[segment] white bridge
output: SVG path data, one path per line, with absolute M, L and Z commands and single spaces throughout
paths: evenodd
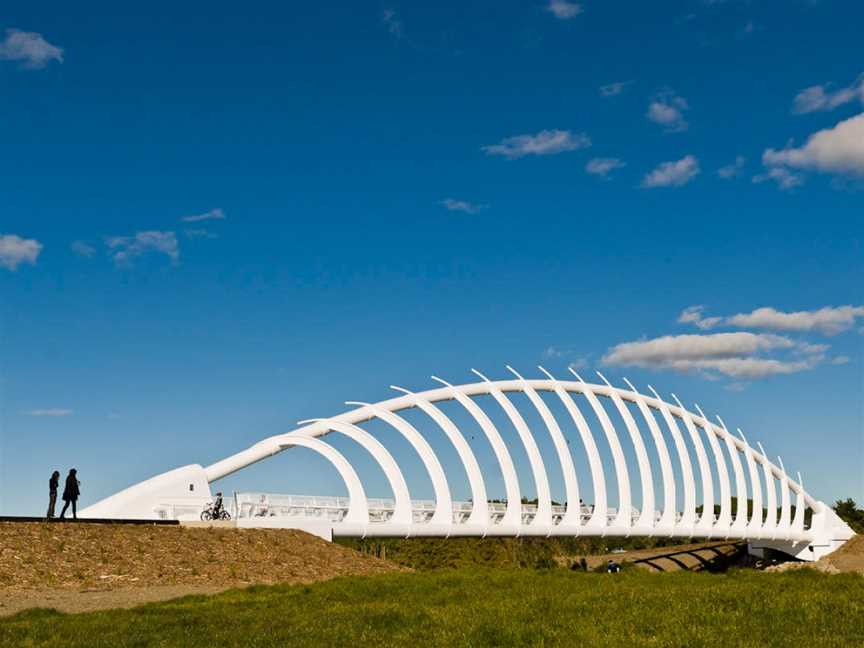
M 792 480 L 779 457 L 776 464 L 769 460 L 761 444 L 752 447 L 739 429 L 732 435 L 721 418 L 713 423 L 696 404 L 694 414 L 673 395 L 671 404 L 649 387 L 651 395 L 642 394 L 625 378 L 627 389 L 614 387 L 598 372 L 602 384 L 587 383 L 573 371 L 576 380 L 559 381 L 541 367 L 544 379 L 525 379 L 509 366 L 514 379 L 493 381 L 475 371 L 481 381 L 457 386 L 435 378 L 441 387 L 418 393 L 395 387 L 402 395 L 376 404 L 348 402 L 354 409 L 331 418 L 302 421 L 296 430 L 264 439 L 243 451 L 204 468 L 200 464 L 182 467 L 134 485 L 83 510 L 82 517 L 153 518 L 196 516 L 211 496 L 208 484 L 291 447 L 305 447 L 331 462 L 346 484 L 348 498 L 326 498 L 248 494 L 237 501 L 238 525 L 296 527 L 330 537 L 653 536 L 747 540 L 754 551 L 768 546 L 809 561 L 835 550 L 854 533 L 830 508 L 804 491 L 800 474 Z M 377 418 L 404 437 L 420 457 L 433 486 L 435 501 L 412 502 L 403 472 L 389 450 L 361 424 Z M 448 438 L 467 473 L 471 502 L 454 502 L 443 466 L 424 435 L 399 412 L 419 408 Z M 505 492 L 500 500 L 490 501 L 484 475 L 465 435 L 438 404 L 455 400 L 482 431 L 491 446 L 503 478 Z M 393 494 L 393 500 L 370 500 L 357 473 L 342 453 L 321 438 L 332 433 L 345 434 L 366 449 L 385 473 Z M 525 505 L 510 449 L 478 398 L 491 396 L 510 421 L 528 458 L 536 492 L 536 505 Z M 583 504 L 576 468 L 561 422 L 551 411 L 548 399 L 557 399 L 585 452 L 593 500 L 590 506 Z M 553 504 L 547 470 L 537 444 L 537 434 L 549 435 L 564 478 L 564 505 Z M 508 394 L 524 394 L 543 424 L 533 432 Z M 636 465 L 625 456 L 621 435 L 606 410 L 609 404 L 617 411 Z M 657 493 L 646 443 L 658 459 L 663 490 Z M 606 492 L 608 479 L 615 479 L 617 506 L 613 508 Z M 593 432 L 582 410 L 592 411 L 602 435 Z M 598 438 L 611 456 L 611 466 L 604 464 L 598 446 Z M 633 406 L 648 433 L 644 435 L 629 407 Z M 641 507 L 633 507 L 635 481 Z M 807 508 L 813 513 L 808 527 L 804 521 Z

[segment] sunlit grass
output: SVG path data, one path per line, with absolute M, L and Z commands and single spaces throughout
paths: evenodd
M 308 586 L 273 586 L 234 590 L 212 597 L 193 597 L 137 608 L 67 616 L 44 610 L 32 610 L 0 622 L 0 646 L 278 646 L 441 645 L 451 645 L 744 646 L 788 645 L 801 646 L 861 646 L 864 641 L 864 578 L 856 575 L 830 576 L 804 570 L 779 575 L 737 570 L 721 575 L 684 573 L 652 574 L 633 569 L 618 575 L 576 573 L 565 570 L 474 570 L 343 578 Z

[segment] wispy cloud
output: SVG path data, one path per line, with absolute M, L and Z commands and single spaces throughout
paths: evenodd
M 38 241 L 34 239 L 25 239 L 17 235 L 9 234 L 0 234 L 0 266 L 15 272 L 20 264 L 27 263 L 34 265 L 44 246 Z
M 6 29 L 6 37 L 0 44 L 0 60 L 19 62 L 22 68 L 35 70 L 44 68 L 52 61 L 63 62 L 63 49 L 49 43 L 41 34 L 34 32 L 27 32 L 16 29 Z
M 404 31 L 403 24 L 396 11 L 391 8 L 381 11 L 381 22 L 386 28 L 390 35 L 397 39 L 400 39 L 404 37 Z
M 703 330 L 714 328 L 721 325 L 743 328 L 753 328 L 787 332 L 815 332 L 830 336 L 839 334 L 855 327 L 859 319 L 864 320 L 864 305 L 860 306 L 847 305 L 834 307 L 830 306 L 814 310 L 784 312 L 771 307 L 760 307 L 748 313 L 740 313 L 725 317 L 704 317 L 704 305 L 685 308 L 678 319 L 678 323 L 690 323 Z M 821 346 L 820 351 L 827 350 Z
M 189 223 L 194 223 L 215 220 L 225 220 L 227 217 L 221 208 L 216 208 L 202 214 L 182 217 L 181 221 Z
M 693 155 L 688 155 L 679 160 L 666 162 L 662 163 L 645 176 L 641 184 L 642 188 L 675 187 L 679 187 L 685 185 L 701 172 L 698 161 Z
M 711 317 L 705 318 L 703 315 L 705 307 L 701 305 L 695 305 L 684 309 L 679 316 L 677 320 L 678 323 L 692 324 L 703 330 L 711 329 L 721 323 L 723 319 L 722 317 Z
M 485 209 L 488 208 L 488 205 L 471 203 L 467 201 L 450 198 L 446 198 L 439 203 L 450 211 L 457 211 L 469 214 L 476 214 Z
M 720 178 L 727 179 L 731 179 L 739 175 L 746 162 L 746 157 L 738 155 L 733 163 L 724 166 L 717 170 L 717 174 Z
M 585 133 L 573 133 L 568 130 L 543 130 L 535 134 L 525 134 L 506 138 L 497 144 L 482 147 L 483 151 L 489 155 L 500 155 L 512 160 L 531 155 L 541 156 L 555 154 L 587 148 L 591 145 L 591 138 Z
M 816 85 L 806 88 L 798 93 L 794 99 L 792 112 L 798 114 L 804 114 L 816 112 L 828 111 L 857 100 L 864 103 L 864 74 L 851 85 L 833 90 L 831 84 Z
M 607 97 L 617 96 L 623 93 L 629 85 L 633 83 L 632 79 L 627 81 L 619 81 L 604 85 L 599 88 L 600 96 Z
M 586 172 L 592 175 L 603 177 L 607 177 L 612 171 L 622 168 L 627 165 L 623 161 L 617 158 L 594 158 L 587 163 L 585 168 Z
M 590 357 L 579 355 L 574 351 L 553 346 L 549 346 L 542 352 L 541 357 L 543 361 L 563 361 L 567 362 L 568 367 L 574 369 L 581 369 L 590 366 Z
M 164 254 L 176 263 L 179 258 L 179 247 L 175 232 L 171 231 L 143 231 L 131 236 L 110 237 L 105 240 L 109 249 L 109 253 L 116 265 L 129 265 L 134 259 L 150 253 Z
M 184 230 L 185 235 L 189 238 L 198 239 L 216 239 L 220 237 L 218 235 L 204 228 L 189 228 Z
M 81 240 L 75 240 L 70 246 L 70 248 L 77 256 L 85 258 L 90 258 L 94 256 L 96 252 L 96 248 L 93 246 Z
M 684 98 L 671 91 L 665 91 L 655 96 L 650 102 L 646 116 L 653 122 L 663 126 L 666 133 L 679 133 L 688 129 L 689 125 L 684 116 L 684 112 L 689 110 L 689 104 Z
M 61 408 L 49 408 L 45 409 L 36 409 L 26 412 L 27 415 L 37 417 L 61 417 L 68 416 L 73 414 L 73 410 Z
M 795 173 L 784 167 L 774 167 L 768 169 L 763 173 L 753 176 L 752 183 L 759 184 L 769 182 L 774 182 L 782 190 L 790 190 L 804 183 L 804 177 L 800 174 Z
M 557 18 L 563 20 L 568 20 L 577 16 L 583 12 L 583 8 L 580 3 L 571 2 L 567 0 L 550 0 L 546 8 L 547 11 L 551 13 Z

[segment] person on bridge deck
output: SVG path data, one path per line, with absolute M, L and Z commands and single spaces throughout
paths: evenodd
M 214 512 L 214 519 L 219 519 L 219 515 L 223 508 L 223 496 L 221 491 L 216 493 L 216 497 L 213 508 Z
M 55 517 L 55 508 L 57 497 L 59 484 L 60 472 L 55 470 L 52 474 L 49 480 L 49 504 L 46 517 L 50 519 Z
M 77 501 L 80 494 L 80 483 L 77 479 L 77 470 L 73 468 L 70 470 L 65 482 L 65 486 L 62 497 L 65 503 L 62 509 L 59 518 L 63 519 L 66 511 L 71 503 L 72 507 L 73 519 L 77 519 Z

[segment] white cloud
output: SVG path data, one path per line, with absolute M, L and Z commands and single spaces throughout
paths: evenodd
M 77 240 L 70 245 L 70 249 L 77 255 L 84 258 L 90 258 L 96 253 L 96 248 L 83 241 Z
M 671 91 L 666 91 L 657 95 L 649 104 L 647 115 L 648 119 L 665 127 L 665 133 L 675 133 L 687 130 L 689 125 L 684 116 L 684 111 L 689 109 L 688 101 Z
M 591 139 L 584 133 L 573 134 L 570 130 L 543 130 L 535 134 L 526 134 L 506 138 L 497 144 L 482 147 L 483 151 L 489 155 L 501 155 L 511 160 L 530 155 L 548 155 L 587 148 L 591 146 Z
M 445 198 L 440 204 L 450 211 L 458 211 L 470 214 L 475 214 L 488 207 L 487 205 L 471 203 L 467 201 L 453 199 L 451 198 Z
M 213 220 L 225 220 L 227 217 L 220 207 L 199 215 L 188 216 L 181 218 L 182 221 L 192 223 Z
M 585 168 L 587 173 L 598 176 L 605 177 L 614 170 L 624 167 L 627 164 L 617 158 L 594 158 L 587 163 Z
M 764 173 L 756 175 L 752 178 L 753 183 L 759 184 L 765 182 L 772 181 L 776 183 L 781 190 L 788 190 L 803 184 L 804 180 L 803 176 L 793 172 L 783 167 L 774 167 L 766 170 Z
M 790 145 L 780 150 L 766 149 L 763 154 L 763 163 L 768 167 L 787 167 L 833 173 L 846 173 L 864 175 L 864 112 L 856 116 L 840 122 L 833 127 L 819 131 L 810 136 L 803 146 L 795 148 Z
M 609 84 L 601 86 L 599 90 L 601 96 L 606 97 L 617 96 L 623 93 L 628 86 L 633 83 L 632 79 L 627 81 L 621 81 L 613 82 Z
M 715 377 L 719 374 L 736 378 L 756 379 L 779 374 L 787 374 L 811 369 L 824 360 L 824 355 L 814 354 L 794 360 L 760 357 L 761 353 L 779 350 L 800 350 L 800 344 L 784 336 L 739 332 L 698 335 L 666 336 L 654 339 L 623 343 L 611 348 L 603 358 L 604 363 L 611 365 L 630 366 L 661 370 L 692 371 Z
M 837 307 L 825 307 L 817 310 L 809 311 L 783 312 L 770 307 L 759 308 L 749 313 L 742 313 L 726 318 L 728 324 L 739 327 L 758 328 L 783 331 L 808 332 L 815 331 L 827 335 L 835 335 L 854 327 L 858 318 L 864 319 L 864 306 L 845 305 Z
M 35 265 L 37 259 L 43 248 L 42 244 L 36 240 L 32 239 L 24 239 L 19 236 L 10 234 L 0 234 L 0 267 L 4 267 L 11 271 L 15 271 L 21 263 L 27 263 Z
M 59 417 L 68 416 L 73 414 L 73 410 L 60 408 L 50 408 L 46 409 L 35 409 L 27 412 L 28 416 L 45 417 Z
M 734 163 L 721 167 L 717 172 L 718 176 L 724 179 L 730 179 L 736 177 L 740 172 L 746 163 L 746 159 L 742 156 L 736 156 Z
M 131 263 L 133 259 L 151 252 L 165 254 L 175 263 L 179 258 L 179 248 L 175 232 L 171 231 L 144 231 L 137 233 L 133 236 L 111 237 L 105 240 L 110 250 L 110 254 L 117 265 L 125 265 Z
M 699 174 L 700 170 L 698 160 L 692 155 L 688 155 L 679 160 L 662 163 L 643 178 L 641 186 L 645 188 L 667 187 L 672 186 L 678 187 L 686 184 Z
M 15 29 L 6 29 L 6 37 L 0 44 L 0 60 L 16 61 L 20 63 L 22 68 L 29 69 L 43 69 L 53 60 L 63 63 L 63 49 L 48 43 L 41 34 L 33 32 L 26 32 Z
M 856 326 L 859 318 L 864 320 L 864 306 L 843 305 L 835 307 L 831 306 L 809 311 L 784 312 L 771 307 L 760 307 L 748 313 L 740 313 L 727 317 L 704 317 L 704 306 L 696 305 L 684 309 L 678 318 L 677 322 L 692 324 L 703 330 L 714 328 L 719 325 L 747 328 L 754 328 L 788 332 L 817 332 L 826 335 L 834 335 L 848 330 Z M 797 348 L 808 353 L 821 353 L 827 350 L 826 345 L 816 345 L 800 342 Z
M 564 20 L 571 19 L 582 13 L 583 9 L 581 5 L 577 3 L 564 0 L 550 0 L 546 10 L 554 15 L 556 18 Z
M 853 101 L 858 100 L 864 103 L 864 75 L 849 86 L 833 90 L 829 84 L 811 86 L 798 93 L 794 99 L 792 112 L 798 114 L 804 114 L 822 111 L 829 111 Z
M 850 357 L 843 355 L 832 358 L 831 363 L 833 365 L 842 365 L 846 364 L 850 362 Z
M 403 24 L 396 11 L 392 9 L 385 9 L 381 14 L 381 20 L 392 37 L 398 39 L 404 38 Z

